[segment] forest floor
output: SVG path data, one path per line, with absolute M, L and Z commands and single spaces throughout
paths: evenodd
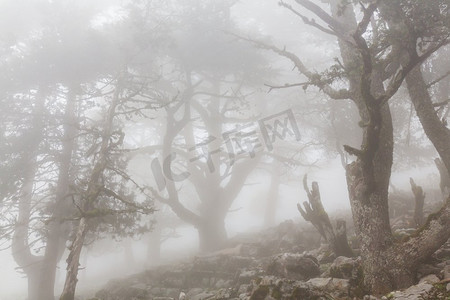
M 450 241 L 437 251 L 428 263 L 418 266 L 417 284 L 403 291 L 396 291 L 381 297 L 367 296 L 362 285 L 362 277 L 361 258 L 357 256 L 351 258 L 335 256 L 326 245 L 320 245 L 320 237 L 311 226 L 301 226 L 291 221 L 286 221 L 278 226 L 254 234 L 238 235 L 230 240 L 228 248 L 180 263 L 162 266 L 129 277 L 112 280 L 89 300 L 124 300 L 151 299 L 160 300 L 183 299 L 195 300 L 216 299 L 245 299 L 250 300 L 297 299 L 301 300 L 316 299 L 336 300 L 343 299 L 395 299 L 399 300 L 428 299 L 450 299 Z M 356 254 L 358 253 L 357 244 L 354 239 L 350 237 L 350 243 Z M 400 235 L 405 234 L 405 229 L 398 229 L 396 233 Z

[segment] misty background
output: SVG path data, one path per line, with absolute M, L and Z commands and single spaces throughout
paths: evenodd
M 158 265 L 190 258 L 225 247 L 227 238 L 272 227 L 289 220 L 314 228 L 300 217 L 296 204 L 308 200 L 301 182 L 305 173 L 308 179 L 319 183 L 323 205 L 330 216 L 350 216 L 350 211 L 344 165 L 355 159 L 342 151 L 343 144 L 359 147 L 362 133 L 358 111 L 350 101 L 330 100 L 318 87 L 301 83 L 307 81 L 294 69 L 291 61 L 261 46 L 258 42 L 268 43 L 295 53 L 314 72 L 331 72 L 340 55 L 336 39 L 307 25 L 297 16 L 276 1 L 230 0 L 95 1 L 79 0 L 50 1 L 38 0 L 18 1 L 0 0 L 0 69 L 1 159 L 0 246 L 0 299 L 26 299 L 27 279 L 14 257 L 13 241 L 25 236 L 32 255 L 44 255 L 49 223 L 59 221 L 59 253 L 55 278 L 57 296 L 62 291 L 66 274 L 66 261 L 76 222 L 73 217 L 88 198 L 89 181 L 101 160 L 105 160 L 103 183 L 109 190 L 99 199 L 98 220 L 87 235 L 81 254 L 77 293 L 91 295 L 109 280 L 136 273 Z M 390 101 L 394 123 L 394 161 L 391 190 L 410 192 L 409 178 L 413 177 L 425 190 L 428 202 L 439 201 L 439 173 L 433 161 L 437 154 L 424 134 L 404 87 Z M 288 134 L 275 140 L 271 150 L 263 140 L 259 121 L 285 111 L 292 112 L 301 137 Z M 256 151 L 248 143 L 230 164 L 230 149 L 225 147 L 224 132 L 252 135 L 262 143 Z M 429 81 L 442 75 L 450 66 L 447 46 L 433 55 L 424 65 L 424 72 Z M 60 154 L 69 148 L 70 155 L 63 197 L 67 202 L 59 208 L 57 196 L 64 164 Z M 178 153 L 169 167 L 175 175 L 188 171 L 191 177 L 181 180 L 171 180 L 163 165 L 170 153 Z M 17 237 L 17 227 L 24 218 L 20 200 L 29 196 L 26 231 Z M 449 83 L 445 80 L 436 84 L 432 96 L 448 95 Z M 193 161 L 193 147 L 201 143 L 201 154 L 212 155 Z M 222 207 L 212 200 L 227 199 L 228 206 Z M 338 88 L 346 85 L 339 79 L 332 83 Z M 215 143 L 203 144 L 211 136 L 217 138 Z M 116 98 L 115 114 L 108 115 Z M 309 11 L 304 11 L 305 18 L 313 18 Z M 19 192 L 28 186 L 32 193 Z M 101 148 L 106 139 L 111 144 Z M 227 185 L 232 187 L 228 197 Z

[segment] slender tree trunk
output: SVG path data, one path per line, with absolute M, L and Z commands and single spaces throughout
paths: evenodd
M 75 94 L 72 89 L 68 94 L 64 122 L 64 127 L 63 148 L 60 159 L 59 175 L 55 198 L 56 198 L 56 204 L 54 207 L 52 215 L 53 219 L 50 223 L 48 229 L 48 234 L 43 261 L 42 272 L 46 276 L 41 276 L 41 280 L 39 294 L 36 300 L 43 300 L 54 299 L 54 292 L 57 264 L 61 259 L 69 233 L 68 223 L 62 220 L 69 212 L 71 204 L 67 197 L 70 179 L 70 168 L 72 160 L 72 155 L 75 145 L 75 138 L 77 131 L 75 126 L 76 122 L 76 115 Z
M 407 87 L 411 100 L 413 103 L 418 117 L 427 136 L 435 147 L 441 158 L 442 162 L 445 166 L 448 173 L 450 169 L 450 131 L 439 118 L 435 110 L 422 73 L 419 65 L 410 72 L 406 78 Z
M 37 256 L 32 254 L 28 240 L 29 234 L 29 223 L 31 212 L 33 184 L 35 173 L 35 167 L 29 167 L 32 168 L 25 173 L 27 173 L 24 178 L 25 184 L 22 191 L 23 194 L 19 201 L 19 214 L 18 219 L 15 225 L 15 228 L 12 240 L 12 250 L 13 258 L 26 275 L 28 283 L 28 299 L 37 299 L 39 290 L 39 282 L 41 278 L 42 257 Z
M 267 202 L 265 211 L 264 222 L 264 227 L 271 227 L 275 225 L 276 211 L 279 193 L 280 179 L 280 166 L 278 162 L 274 160 L 272 164 L 271 182 L 267 196 Z
M 39 281 L 41 277 L 42 257 L 33 254 L 28 240 L 30 232 L 30 219 L 32 212 L 33 198 L 35 177 L 38 169 L 38 165 L 39 145 L 43 137 L 43 132 L 44 125 L 42 117 L 45 111 L 45 94 L 41 89 L 36 96 L 36 105 L 33 114 L 32 127 L 26 138 L 29 143 L 28 149 L 24 149 L 25 154 L 23 158 L 24 172 L 22 177 L 23 183 L 18 203 L 18 217 L 16 222 L 12 239 L 12 252 L 14 260 L 25 273 L 28 281 L 28 299 L 37 299 L 39 288 Z
M 82 217 L 79 222 L 75 238 L 70 248 L 70 252 L 69 256 L 67 260 L 67 273 L 63 291 L 61 295 L 60 300 L 75 300 L 75 292 L 78 279 L 77 279 L 79 268 L 79 261 L 85 238 L 88 231 L 88 226 L 86 217 Z
M 421 186 L 416 185 L 416 184 L 413 179 L 414 178 L 410 178 L 410 182 L 412 191 L 414 195 L 415 202 L 414 219 L 413 217 L 414 225 L 414 226 L 418 228 L 423 225 L 423 211 L 425 195 Z
M 161 259 L 161 229 L 157 223 L 156 226 L 152 232 L 150 234 L 147 243 L 147 266 L 150 267 L 155 266 L 159 264 Z
M 74 300 L 76 286 L 78 273 L 80 255 L 86 235 L 89 230 L 88 221 L 87 217 L 91 211 L 95 209 L 95 203 L 101 193 L 104 186 L 103 177 L 104 171 L 108 164 L 108 157 L 110 149 L 110 140 L 113 129 L 113 122 L 116 115 L 116 109 L 120 101 L 120 95 L 122 91 L 122 86 L 121 79 L 119 79 L 104 121 L 104 125 L 101 138 L 101 143 L 96 161 L 91 172 L 86 193 L 82 196 L 83 201 L 80 212 L 81 216 L 76 230 L 75 237 L 69 250 L 69 255 L 67 261 L 67 275 L 63 291 L 59 300 Z

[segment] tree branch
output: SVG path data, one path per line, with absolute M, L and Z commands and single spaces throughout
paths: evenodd
M 285 49 L 281 49 L 275 46 L 266 44 L 266 43 L 248 38 L 246 38 L 233 34 L 237 38 L 250 42 L 262 49 L 269 50 L 274 52 L 281 56 L 287 58 L 293 62 L 298 71 L 309 79 L 312 85 L 316 86 L 320 89 L 324 91 L 331 99 L 338 100 L 349 99 L 353 99 L 352 95 L 348 89 L 342 89 L 338 90 L 334 89 L 328 84 L 322 81 L 320 74 L 310 71 L 303 63 L 298 56 L 293 53 L 288 51 Z
M 316 22 L 314 19 L 308 19 L 308 18 L 297 11 L 290 5 L 284 2 L 285 1 L 281 1 L 280 0 L 279 5 L 286 8 L 292 12 L 296 15 L 300 17 L 304 23 L 311 26 L 316 28 L 325 33 L 333 35 L 337 35 L 334 31 L 324 27 L 317 23 Z

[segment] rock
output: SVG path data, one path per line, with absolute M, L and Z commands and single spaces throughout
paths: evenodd
M 363 300 L 378 300 L 378 298 L 374 296 L 370 295 L 365 295 L 363 298 Z
M 315 288 L 321 289 L 325 289 L 325 288 L 332 280 L 332 278 L 313 278 L 309 280 L 306 282 Z
M 360 258 L 349 258 L 341 256 L 336 258 L 334 262 L 331 265 L 327 272 L 321 275 L 326 276 L 334 278 L 347 279 L 349 280 L 350 290 L 350 295 L 353 297 L 361 298 L 364 294 L 363 271 Z
M 262 275 L 260 271 L 256 270 L 243 270 L 239 275 L 238 282 L 242 284 L 247 283 L 247 284 L 251 282 L 251 280 L 256 278 L 261 275 Z
M 320 263 L 321 264 L 331 263 L 335 260 L 336 256 L 331 249 L 328 244 L 323 244 L 325 245 L 322 245 L 318 248 L 314 250 L 310 251 L 307 252 L 307 254 L 317 258 L 317 259 Z
M 206 275 L 209 274 L 209 278 L 212 273 L 213 275 L 224 279 L 232 279 L 237 271 L 250 267 L 253 261 L 251 258 L 238 256 L 218 255 L 219 256 L 212 255 L 207 256 L 196 257 L 193 263 L 192 270 L 193 273 L 202 274 Z
M 435 274 L 439 273 L 441 269 L 435 266 L 428 264 L 420 264 L 417 271 L 419 277 L 417 278 L 421 278 L 431 274 Z
M 243 284 L 239 286 L 238 293 L 239 295 L 251 292 L 251 285 L 249 284 Z
M 425 282 L 423 282 L 416 285 L 412 286 L 407 289 L 403 291 L 397 291 L 393 292 L 388 295 L 388 299 L 393 300 L 420 300 L 427 299 L 426 297 L 430 294 L 434 287 L 430 284 Z
M 446 265 L 443 270 L 443 277 L 444 281 L 446 279 L 450 279 L 450 265 Z
M 323 292 L 324 291 L 336 297 L 348 297 L 350 288 L 349 280 L 345 279 L 331 278 L 314 278 L 307 281 L 306 283 L 310 285 L 312 289 L 315 289 Z
M 359 270 L 358 269 L 360 266 L 360 260 L 358 259 L 350 258 L 342 256 L 338 256 L 331 265 L 329 271 L 329 273 L 330 277 L 346 279 L 351 279 L 356 277 L 354 276 L 358 276 L 361 274 L 357 274 Z
M 266 269 L 267 274 L 295 280 L 307 280 L 314 277 L 320 275 L 320 269 L 318 261 L 313 256 L 298 254 L 286 253 L 273 257 Z
M 95 294 L 95 297 L 104 300 L 112 300 L 131 299 L 135 300 L 140 299 L 149 299 L 149 292 L 146 285 L 142 284 L 135 284 L 131 286 L 127 286 L 127 282 L 125 281 L 123 282 L 116 280 L 108 283 L 107 287 L 100 291 Z
M 195 296 L 203 292 L 203 289 L 201 288 L 193 288 L 189 290 L 186 295 L 187 299 L 190 299 Z
M 214 295 L 213 293 L 203 292 L 199 294 L 198 294 L 195 296 L 191 298 L 188 299 L 192 300 L 203 300 L 210 299 L 215 296 Z
M 183 291 L 181 292 L 180 293 L 178 299 L 179 300 L 186 300 L 186 295 Z
M 215 295 L 214 299 L 219 300 L 231 299 L 233 294 L 233 290 L 230 288 L 226 289 L 220 289 Z
M 428 275 L 422 278 L 419 282 L 419 283 L 423 283 L 423 282 L 431 284 L 434 284 L 440 281 L 440 280 L 436 275 L 432 274 L 431 274 L 429 275 Z
M 215 284 L 215 288 L 220 289 L 226 288 L 231 286 L 232 284 L 233 283 L 229 280 L 227 280 L 219 279 Z
M 447 283 L 446 287 L 446 291 L 449 292 L 450 292 L 450 283 Z

